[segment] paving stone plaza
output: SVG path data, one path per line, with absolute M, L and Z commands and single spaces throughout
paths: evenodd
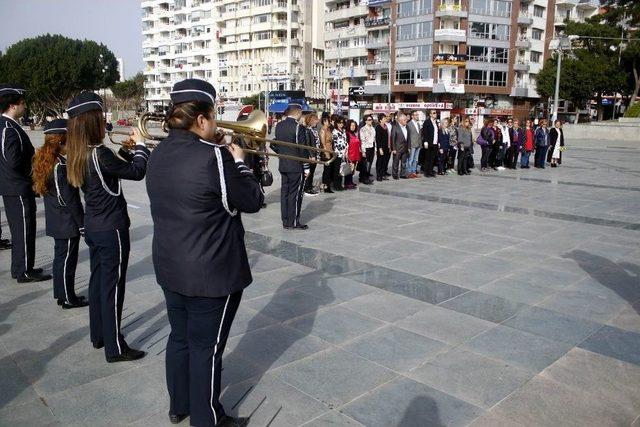
M 245 292 L 225 352 L 222 401 L 230 415 L 251 416 L 250 426 L 615 426 L 640 426 L 640 156 L 638 143 L 568 140 L 564 163 L 559 169 L 475 172 L 469 177 L 452 176 L 384 182 L 341 193 L 321 195 L 304 201 L 302 218 L 311 228 L 305 232 L 281 229 L 278 180 L 267 191 L 267 210 L 243 217 L 254 282 Z M 10 252 L 0 252 L 0 426 L 169 426 L 163 355 L 169 330 L 162 293 L 155 281 L 151 257 L 152 226 L 144 182 L 123 182 L 131 219 L 131 252 L 122 329 L 132 347 L 145 349 L 150 355 L 137 362 L 106 364 L 103 351 L 93 349 L 89 340 L 88 309 L 61 310 L 52 298 L 52 283 L 18 284 L 9 277 Z M 44 208 L 39 200 L 36 264 L 51 269 L 54 240 L 44 235 Z M 88 249 L 82 242 L 76 287 L 86 296 L 88 279 Z M 29 132 L 35 145 L 41 145 L 42 132 Z M 6 216 L 2 213 L 4 237 L 9 237 Z

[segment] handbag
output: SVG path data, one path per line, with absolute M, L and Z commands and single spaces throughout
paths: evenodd
M 273 175 L 266 165 L 263 165 L 262 169 L 261 173 L 262 171 L 260 182 L 262 187 L 268 187 L 272 185 L 273 183 Z
M 352 172 L 351 164 L 347 161 L 345 161 L 343 160 L 340 166 L 340 170 L 339 171 L 341 176 L 347 176 L 351 174 Z

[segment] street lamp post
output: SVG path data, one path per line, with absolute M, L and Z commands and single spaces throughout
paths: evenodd
M 558 61 L 557 65 L 555 86 L 554 101 L 553 112 L 552 117 L 554 123 L 558 117 L 559 101 L 560 80 L 562 56 L 564 51 L 569 51 L 571 48 L 571 42 L 579 38 L 581 36 L 573 35 L 568 36 L 562 36 L 558 41 L 557 47 L 556 51 L 558 56 Z

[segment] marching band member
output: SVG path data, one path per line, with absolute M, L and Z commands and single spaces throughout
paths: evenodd
M 72 100 L 67 110 L 69 116 L 67 142 L 67 178 L 72 186 L 83 190 L 85 201 L 85 238 L 90 250 L 90 262 L 91 274 L 89 288 L 91 342 L 95 348 L 105 348 L 106 361 L 110 363 L 140 359 L 145 356 L 145 352 L 130 348 L 121 333 L 121 318 L 130 245 L 129 234 L 130 223 L 126 201 L 122 193 L 120 179 L 141 181 L 145 175 L 149 150 L 145 147 L 143 138 L 135 131 L 131 134 L 137 146 L 132 156 L 122 148 L 119 153 L 121 159 L 110 149 L 103 145 L 105 130 L 102 98 L 91 92 L 83 92 Z
M 48 123 L 44 130 L 45 140 L 44 145 L 37 150 L 33 162 L 33 169 L 34 191 L 44 198 L 46 226 L 46 234 L 54 238 L 53 283 L 53 294 L 59 305 L 64 309 L 88 306 L 88 302 L 82 297 L 75 296 L 75 275 L 78 258 L 80 236 L 84 221 L 84 211 L 78 189 L 70 186 L 67 180 L 66 163 L 66 145 L 67 121 L 63 119 L 57 119 Z
M 216 93 L 212 85 L 202 80 L 188 79 L 175 84 L 170 94 L 172 103 L 165 120 L 170 134 L 154 150 L 150 159 L 146 183 L 154 227 L 153 260 L 157 281 L 164 291 L 171 330 L 166 351 L 166 374 L 170 403 L 169 418 L 172 423 L 179 423 L 189 415 L 192 426 L 243 426 L 245 421 L 227 416 L 220 402 L 222 359 L 228 335 L 245 287 L 253 282 L 244 242 L 244 232 L 240 212 L 254 213 L 260 210 L 264 197 L 256 177 L 244 163 L 244 152 L 236 145 L 220 145 L 216 143 L 215 99 Z
M 1 147 L 0 164 L 0 193 L 3 197 L 5 210 L 12 237 L 12 244 L 11 275 L 20 283 L 44 281 L 51 279 L 51 275 L 43 274 L 41 268 L 34 268 L 36 223 L 36 209 L 35 196 L 32 188 L 31 165 L 35 150 L 27 134 L 18 122 L 24 113 L 26 105 L 24 96 L 25 90 L 20 86 L 14 84 L 0 85 L 0 143 Z

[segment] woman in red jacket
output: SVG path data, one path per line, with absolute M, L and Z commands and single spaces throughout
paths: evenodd
M 525 129 L 524 133 L 524 137 L 525 141 L 522 147 L 521 168 L 529 168 L 529 158 L 534 149 L 534 134 L 533 125 L 531 120 L 527 120 Z
M 357 187 L 353 180 L 353 176 L 355 169 L 355 167 L 361 159 L 361 142 L 358 135 L 358 124 L 353 120 L 349 120 L 347 124 L 347 131 L 346 131 L 348 143 L 348 153 L 347 157 L 351 167 L 351 173 L 345 177 L 345 189 L 356 189 Z

